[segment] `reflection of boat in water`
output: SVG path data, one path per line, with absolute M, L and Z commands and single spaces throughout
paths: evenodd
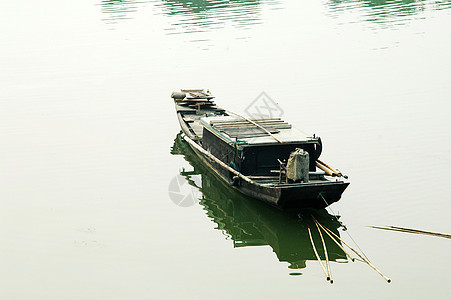
M 203 193 L 200 202 L 209 217 L 218 225 L 217 229 L 221 230 L 228 234 L 233 242 L 234 247 L 260 246 L 269 245 L 277 255 L 279 261 L 290 263 L 289 268 L 296 269 L 306 268 L 306 260 L 316 260 L 314 252 L 308 234 L 307 226 L 311 227 L 314 242 L 321 258 L 326 259 L 319 234 L 310 215 L 311 214 L 323 225 L 332 230 L 335 234 L 339 235 L 338 229 L 341 225 L 335 216 L 330 215 L 324 210 L 301 211 L 303 218 L 286 212 L 276 210 L 262 202 L 247 197 L 225 186 L 223 182 L 219 180 L 206 170 L 205 166 L 201 163 L 196 155 L 182 139 L 179 133 L 175 140 L 171 153 L 175 155 L 183 155 L 185 159 L 194 168 L 193 172 L 183 170 L 179 173 L 187 180 L 189 184 L 199 189 Z M 329 261 L 347 261 L 345 253 L 328 237 L 324 236 Z M 200 174 L 201 178 L 201 185 L 192 179 Z

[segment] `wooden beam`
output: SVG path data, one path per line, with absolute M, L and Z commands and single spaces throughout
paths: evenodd
M 246 176 L 237 171 L 226 164 L 204 149 L 198 144 L 196 143 L 186 135 L 184 135 L 183 138 L 186 141 L 193 147 L 200 152 L 206 156 L 213 160 L 224 168 L 231 172 L 242 179 L 251 184 L 256 184 L 256 183 Z

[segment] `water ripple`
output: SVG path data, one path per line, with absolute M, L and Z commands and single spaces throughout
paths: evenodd
M 425 18 L 425 12 L 430 11 L 444 10 L 451 8 L 451 0 L 440 1 L 428 0 L 340 0 L 332 0 L 327 3 L 328 13 L 332 18 L 343 19 L 342 23 L 368 23 L 376 25 L 380 27 L 391 28 L 409 23 L 412 19 L 421 19 Z
M 168 29 L 167 27 L 168 34 L 180 34 L 206 32 L 221 29 L 230 25 L 235 28 L 246 29 L 257 24 L 261 24 L 261 14 L 262 6 L 266 5 L 274 9 L 280 9 L 278 0 L 216 0 L 212 1 L 202 0 L 150 0 L 146 1 L 124 0 L 101 0 L 102 11 L 106 16 L 103 21 L 112 24 L 118 23 L 119 21 L 133 18 L 133 14 L 141 7 L 150 4 L 157 8 L 155 14 L 160 15 L 164 15 L 170 19 L 170 24 Z
M 107 16 L 102 20 L 109 24 L 115 24 L 122 20 L 132 19 L 133 14 L 137 12 L 138 9 L 141 4 L 145 3 L 145 1 L 125 0 L 102 0 L 100 5 L 103 13 Z

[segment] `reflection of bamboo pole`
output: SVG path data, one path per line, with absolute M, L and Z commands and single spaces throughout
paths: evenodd
M 317 259 L 321 266 L 326 276 L 327 281 L 331 280 L 330 279 L 326 270 L 317 252 L 312 236 L 309 226 L 308 224 L 308 231 L 311 243 L 315 254 Z
M 343 240 L 328 228 L 321 226 L 324 228 L 328 231 L 343 243 L 350 249 L 355 253 L 372 268 L 379 274 L 389 283 L 391 282 L 391 279 L 390 279 L 383 274 L 373 265 L 364 257 L 359 253 Z
M 351 260 L 353 263 L 355 260 L 355 258 L 354 258 L 346 251 L 342 245 L 338 243 L 338 242 L 329 232 L 325 230 L 321 224 L 314 218 L 313 218 L 316 224 L 318 224 L 329 237 L 337 244 L 340 248 Z
M 325 255 L 327 271 L 328 272 L 328 276 L 330 279 L 330 283 L 333 284 L 333 280 L 331 274 L 330 265 L 327 250 L 324 240 L 323 236 L 319 227 L 317 223 L 315 221 L 316 226 L 320 236 L 322 243 Z

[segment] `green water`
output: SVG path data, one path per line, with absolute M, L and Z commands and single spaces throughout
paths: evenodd
M 451 292 L 447 279 L 451 246 L 449 239 L 373 229 L 369 226 L 399 226 L 451 234 L 449 190 L 451 159 L 451 103 L 451 60 L 451 1 L 174 1 L 47 1 L 5 1 L 0 12 L 0 175 L 0 269 L 1 299 L 279 299 L 449 299 Z M 206 171 L 184 147 L 175 143 L 179 128 L 170 93 L 181 88 L 208 88 L 219 105 L 243 115 L 263 92 L 275 102 L 284 120 L 306 133 L 320 135 L 324 145 L 322 159 L 349 176 L 351 183 L 340 201 L 332 205 L 328 211 L 286 214 L 234 193 Z M 312 215 L 350 244 L 354 240 L 376 267 L 393 280 L 390 284 L 363 262 L 350 262 L 328 236 L 324 236 L 334 284 L 329 284 L 315 256 L 308 233 L 310 227 L 319 256 L 326 258 Z

